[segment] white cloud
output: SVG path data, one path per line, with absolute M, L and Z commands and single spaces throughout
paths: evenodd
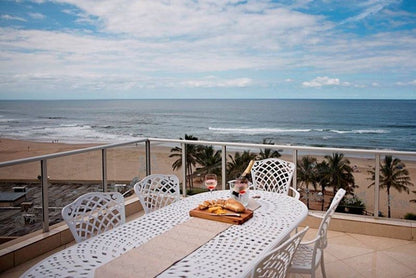
M 213 77 L 207 77 L 207 78 L 196 80 L 190 80 L 182 82 L 181 83 L 184 87 L 197 88 L 210 88 L 214 87 L 225 88 L 241 88 L 250 86 L 253 82 L 252 79 L 248 78 L 242 78 L 230 79 L 226 80 Z
M 366 18 L 374 15 L 378 13 L 390 5 L 396 3 L 398 3 L 398 0 L 369 0 L 367 1 L 363 1 L 357 6 L 359 6 L 365 9 L 358 14 L 358 15 L 350 17 L 342 22 L 340 23 L 342 24 L 360 21 Z
M 9 20 L 14 21 L 12 20 L 26 22 L 26 19 L 20 17 L 8 15 L 9 14 L 3 14 L 5 15 L 1 15 L 1 18 L 5 20 Z
M 40 13 L 28 13 L 29 16 L 34 19 L 40 20 L 45 18 L 45 15 Z
M 323 86 L 333 86 L 340 85 L 340 80 L 337 78 L 330 78 L 326 76 L 322 77 L 317 77 L 311 81 L 308 81 L 302 82 L 303 87 L 306 87 L 319 88 Z
M 115 1 L 109 0 L 96 1 L 88 0 L 57 0 L 62 3 L 69 3 L 62 12 L 77 17 L 76 21 L 91 24 L 100 32 L 72 30 L 68 28 L 52 31 L 7 27 L 0 28 L 0 91 L 6 91 L 12 83 L 16 86 L 25 82 L 28 87 L 46 86 L 39 80 L 47 80 L 48 86 L 96 88 L 128 90 L 138 88 L 239 88 L 251 86 L 291 87 L 289 83 L 299 80 L 298 73 L 308 71 L 310 81 L 302 82 L 303 87 L 318 88 L 326 86 L 365 87 L 354 82 L 354 74 L 372 74 L 383 77 L 390 72 L 406 72 L 411 74 L 416 67 L 415 51 L 416 39 L 415 30 L 380 33 L 362 36 L 340 30 L 336 23 L 316 13 L 307 14 L 310 0 L 289 1 L 294 7 L 271 1 L 201 1 L 179 0 L 175 1 L 149 0 L 138 1 L 122 0 Z M 375 4 L 367 1 L 361 10 L 368 10 L 367 15 L 371 14 L 370 7 L 376 12 Z M 26 19 L 2 15 L 4 19 L 24 21 Z M 30 16 L 35 19 L 42 19 L 43 14 L 33 12 Z M 305 8 L 300 12 L 291 9 L 299 5 Z M 372 81 L 359 81 L 370 86 Z M 209 75 L 216 78 L 200 78 Z M 296 77 L 284 79 L 287 75 Z M 351 82 L 341 81 L 348 78 Z M 338 76 L 333 78 L 324 75 Z
M 396 85 L 401 86 L 410 86 L 408 85 L 412 86 L 416 86 L 416 79 L 411 81 L 405 82 L 403 82 L 399 81 L 401 82 L 396 82 Z

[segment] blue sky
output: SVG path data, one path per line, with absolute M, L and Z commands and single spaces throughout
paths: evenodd
M 0 99 L 97 99 L 120 98 L 359 98 L 416 99 L 416 0 L 320 0 L 276 1 L 160 0 L 137 1 L 123 0 L 13 1 L 1 0 L 0 8 Z

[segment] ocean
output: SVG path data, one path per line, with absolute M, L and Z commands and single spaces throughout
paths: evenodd
M 54 140 L 65 143 L 80 143 L 93 142 L 114 143 L 137 139 L 143 137 L 153 137 L 177 139 L 184 138 L 185 134 L 192 135 L 201 140 L 232 142 L 260 143 L 265 139 L 272 140 L 275 144 L 330 147 L 399 150 L 404 151 L 416 151 L 416 100 L 283 100 L 279 99 L 255 100 L 190 100 L 176 100 L 82 100 L 36 101 L 0 101 L 0 137 L 8 138 L 50 142 Z

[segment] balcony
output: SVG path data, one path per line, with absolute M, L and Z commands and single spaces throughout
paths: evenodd
M 66 196 L 73 193 L 73 198 L 87 190 L 127 190 L 134 177 L 165 171 L 167 162 L 170 167 L 169 153 L 170 147 L 165 144 L 180 145 L 182 152 L 182 157 L 186 157 L 185 151 L 188 144 L 211 145 L 221 150 L 222 189 L 226 188 L 226 171 L 227 155 L 247 149 L 256 150 L 264 148 L 284 150 L 284 159 L 297 162 L 301 156 L 310 154 L 319 155 L 337 152 L 358 156 L 379 171 L 377 166 L 383 154 L 414 158 L 416 153 L 412 152 L 371 151 L 367 150 L 299 147 L 270 145 L 176 140 L 149 138 L 132 142 L 102 146 L 0 163 L 0 173 L 6 173 L 9 179 L 2 178 L 3 183 L 33 183 L 30 187 L 33 199 L 21 203 L 21 217 L 27 216 L 28 221 L 23 226 L 34 226 L 41 230 L 24 235 L 0 245 L 1 265 L 2 277 L 16 277 L 41 259 L 72 244 L 73 239 L 65 224 L 61 223 L 56 217 L 67 200 L 58 198 L 60 193 L 54 185 L 68 183 L 77 190 L 62 190 Z M 405 212 L 415 212 L 416 203 L 413 207 L 402 201 L 396 202 L 399 206 L 393 206 L 393 218 L 379 217 L 379 210 L 386 214 L 385 201 L 376 179 L 376 184 L 371 190 L 372 194 L 361 194 L 365 199 L 367 215 L 356 215 L 344 213 L 336 213 L 331 223 L 329 237 L 329 244 L 325 254 L 328 277 L 410 277 L 416 275 L 416 222 L 404 219 L 396 213 L 403 207 L 401 215 Z M 144 214 L 135 196 L 126 198 L 126 212 L 130 220 Z M 133 170 L 119 168 L 117 159 L 124 158 L 126 152 L 132 153 L 132 149 L 136 151 L 126 159 L 133 165 Z M 54 168 L 58 165 L 70 165 L 75 164 L 68 177 Z M 316 229 L 320 221 L 309 216 L 303 224 Z M 312 205 L 312 194 L 310 208 L 317 209 L 321 200 L 325 204 L 329 199 L 316 200 Z M 23 176 L 11 178 L 13 174 L 22 172 L 22 165 L 27 165 Z M 175 173 L 185 181 L 186 174 L 183 168 Z M 304 201 L 309 192 L 300 190 Z M 361 173 L 366 170 L 363 165 L 357 165 Z M 311 229 L 307 234 L 307 238 L 314 234 L 315 230 Z M 411 172 L 412 181 L 415 181 L 414 172 Z M 32 177 L 39 172 L 39 179 Z M 182 182 L 184 192 L 186 192 L 185 183 Z M 395 195 L 394 200 L 400 199 Z M 86 176 L 86 172 L 93 175 Z M 88 156 L 85 164 L 85 156 Z

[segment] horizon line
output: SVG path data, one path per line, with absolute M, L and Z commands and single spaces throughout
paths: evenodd
M 416 100 L 416 98 L 72 98 L 65 98 L 61 99 L 57 98 L 47 98 L 43 99 L 31 98 L 26 98 L 22 99 L 0 99 L 0 101 L 104 101 L 127 100 Z

